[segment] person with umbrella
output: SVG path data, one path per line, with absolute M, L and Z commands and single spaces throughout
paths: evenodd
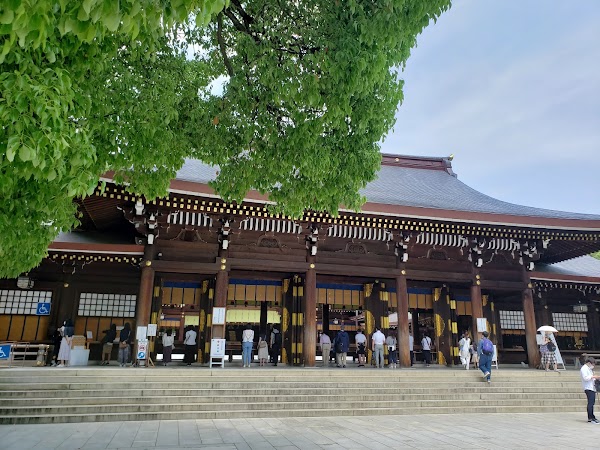
M 555 354 L 557 347 L 554 341 L 552 333 L 557 331 L 554 327 L 548 326 L 542 326 L 537 330 L 542 332 L 543 342 L 540 346 L 540 351 L 542 359 L 542 365 L 545 366 L 545 370 L 549 371 L 550 366 L 552 366 L 552 370 L 558 372 L 558 369 L 556 359 L 556 354 Z

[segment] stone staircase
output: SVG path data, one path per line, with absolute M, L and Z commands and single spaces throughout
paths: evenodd
M 578 371 L 557 373 L 520 369 L 494 370 L 492 384 L 484 382 L 479 371 L 441 368 L 419 369 L 336 369 L 268 368 L 234 369 L 182 368 L 90 368 L 47 368 L 11 369 L 0 370 L 0 424 L 86 422 L 144 420 L 342 416 L 424 414 L 562 412 L 581 412 L 586 408 Z

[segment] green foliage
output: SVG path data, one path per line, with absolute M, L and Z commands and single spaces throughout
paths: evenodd
M 169 182 L 188 156 L 221 166 L 214 188 L 227 200 L 241 200 L 250 188 L 269 193 L 280 211 L 296 216 L 306 208 L 336 213 L 340 204 L 357 210 L 363 201 L 358 191 L 374 178 L 380 162 L 378 143 L 393 126 L 396 107 L 402 99 L 402 85 L 396 70 L 404 65 L 420 31 L 449 7 L 450 0 L 310 0 L 293 3 L 281 0 L 251 0 L 246 2 L 217 0 L 4 0 L 0 7 L 0 276 L 12 277 L 37 265 L 58 233 L 76 226 L 74 198 L 91 194 L 102 174 L 112 170 L 118 182 L 128 182 L 130 191 L 152 197 L 165 194 Z M 211 92 L 211 81 L 225 79 L 221 94 Z
M 592 253 L 591 256 L 595 258 L 600 259 L 600 251 L 598 252 Z

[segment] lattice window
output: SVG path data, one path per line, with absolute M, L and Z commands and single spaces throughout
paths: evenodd
M 130 318 L 135 316 L 136 299 L 136 295 L 114 294 L 88 293 L 81 293 L 80 298 L 78 312 L 78 316 L 123 317 Z
M 553 325 L 557 330 L 562 331 L 581 331 L 586 332 L 588 331 L 588 327 L 586 314 L 580 313 L 552 313 Z
M 514 311 L 500 310 L 499 313 L 500 322 L 500 326 L 502 330 L 524 330 L 525 326 L 524 313 L 521 311 Z
M 52 297 L 52 291 L 42 291 L 0 290 L 0 314 L 35 315 L 37 310 L 37 303 L 51 303 Z

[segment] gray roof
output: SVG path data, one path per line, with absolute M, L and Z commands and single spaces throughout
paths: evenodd
M 549 210 L 518 205 L 498 200 L 481 193 L 463 183 L 450 173 L 444 170 L 390 165 L 382 165 L 378 174 L 378 178 L 367 185 L 362 194 L 366 196 L 369 202 L 382 204 L 479 213 L 489 213 L 516 216 L 524 216 L 559 219 L 596 220 L 600 221 L 600 215 L 583 214 Z M 218 168 L 210 166 L 198 160 L 186 159 L 184 166 L 178 171 L 176 179 L 205 184 L 216 178 Z
M 570 275 L 600 278 L 600 260 L 588 255 L 548 265 L 542 265 L 536 266 L 536 272 L 542 272 L 554 275 Z

